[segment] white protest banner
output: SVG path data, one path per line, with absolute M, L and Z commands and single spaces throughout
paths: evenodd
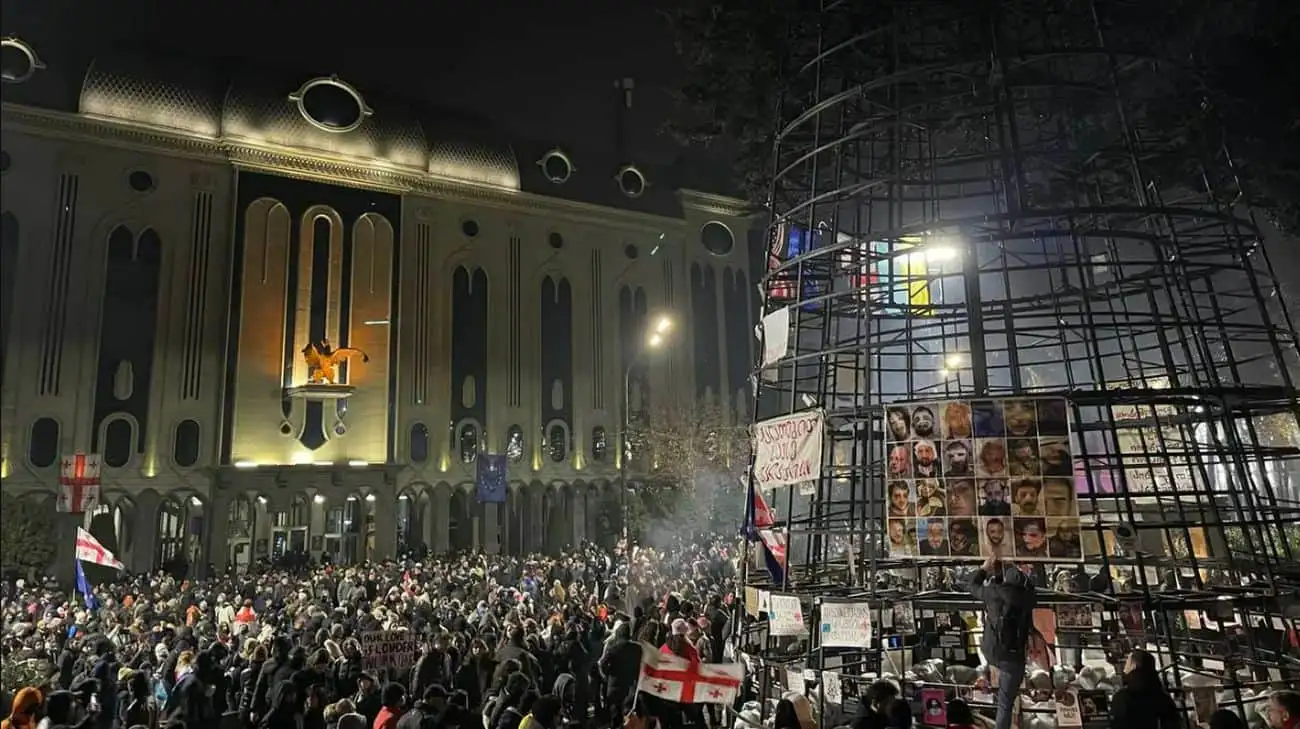
M 842 687 L 840 675 L 838 673 L 829 671 L 822 671 L 822 694 L 826 704 L 837 705 L 842 705 Z
M 820 609 L 819 632 L 821 647 L 865 648 L 870 645 L 872 630 L 869 605 L 865 603 L 837 602 L 823 602 Z
M 788 636 L 805 636 L 804 618 L 798 596 L 771 594 L 770 599 L 770 605 L 768 610 L 769 632 L 771 636 L 781 637 Z
M 363 667 L 368 670 L 386 668 L 404 671 L 412 667 L 420 654 L 419 640 L 414 634 L 404 630 L 391 630 L 387 631 L 374 631 L 361 634 L 359 640 L 364 658 Z
M 767 368 L 785 357 L 789 349 L 790 307 L 783 307 L 764 316 L 761 323 L 761 336 L 763 347 L 762 367 Z
M 805 693 L 806 685 L 803 679 L 803 672 L 802 668 L 796 665 L 786 667 L 786 678 L 787 690 L 803 694 Z
M 753 426 L 755 459 L 752 470 L 754 483 L 759 489 L 768 489 L 816 480 L 820 475 L 822 468 L 824 424 L 824 411 L 815 410 L 776 418 L 757 423 Z
M 758 608 L 760 613 L 767 613 L 770 609 L 770 592 L 765 590 L 758 590 Z

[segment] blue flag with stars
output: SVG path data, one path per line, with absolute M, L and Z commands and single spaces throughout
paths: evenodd
M 76 560 L 76 588 L 78 592 L 82 593 L 86 608 L 93 611 L 98 609 L 99 603 L 85 574 L 80 560 Z
M 507 501 L 508 463 L 506 455 L 502 454 L 485 454 L 478 455 L 476 473 L 477 501 L 481 503 L 503 503 Z

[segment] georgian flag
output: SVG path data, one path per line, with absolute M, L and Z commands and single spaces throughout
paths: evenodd
M 642 651 L 641 669 L 638 690 L 668 701 L 679 703 L 704 703 L 730 705 L 737 699 L 744 676 L 744 667 L 740 664 L 721 664 L 692 662 L 673 654 L 665 653 L 646 643 L 639 643 Z
M 76 545 L 76 560 L 84 561 L 125 571 L 125 566 L 91 534 L 83 528 L 79 527 L 77 532 Z

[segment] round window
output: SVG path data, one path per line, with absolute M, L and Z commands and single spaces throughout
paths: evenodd
M 308 81 L 294 93 L 289 96 L 289 100 L 295 103 L 302 117 L 314 126 L 327 132 L 340 133 L 356 130 L 373 111 L 367 107 L 359 92 L 353 87 L 335 77 L 320 77 Z
M 627 165 L 622 168 L 616 177 L 616 179 L 621 191 L 627 196 L 633 198 L 639 197 L 644 192 L 646 185 L 646 180 L 643 174 L 635 166 Z
M 548 237 L 548 243 L 552 248 L 557 250 L 562 248 L 564 244 L 564 240 L 561 234 L 557 232 L 551 232 Z
M 724 255 L 730 252 L 734 246 L 734 236 L 731 230 L 723 223 L 716 221 L 711 221 L 702 226 L 700 233 L 700 238 L 702 246 L 711 253 L 717 255 Z
M 558 149 L 552 149 L 542 156 L 538 163 L 547 179 L 552 183 L 561 184 L 569 179 L 574 169 L 571 161 L 564 152 Z
M 625 248 L 625 255 L 630 259 L 634 259 L 638 258 L 639 254 L 638 248 L 634 245 L 629 244 Z
M 128 184 L 135 192 L 146 192 L 152 190 L 154 186 L 154 179 L 149 172 L 142 170 L 137 170 L 130 173 L 128 177 Z
M 473 238 L 479 234 L 479 225 L 474 219 L 467 219 L 462 222 L 461 227 L 462 232 L 466 237 Z
M 21 83 L 28 80 L 39 70 L 46 68 L 30 45 L 18 38 L 6 38 L 0 41 L 0 80 L 6 83 Z

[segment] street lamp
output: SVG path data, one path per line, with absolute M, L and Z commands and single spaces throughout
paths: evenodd
M 636 353 L 624 369 L 622 382 L 623 390 L 622 426 L 620 435 L 619 474 L 621 498 L 622 536 L 625 548 L 631 549 L 629 544 L 627 486 L 626 474 L 630 451 L 628 435 L 631 425 L 630 396 L 631 373 L 646 355 L 661 348 L 674 328 L 674 322 L 670 315 L 665 314 L 659 316 L 652 326 L 647 327 L 643 346 Z

